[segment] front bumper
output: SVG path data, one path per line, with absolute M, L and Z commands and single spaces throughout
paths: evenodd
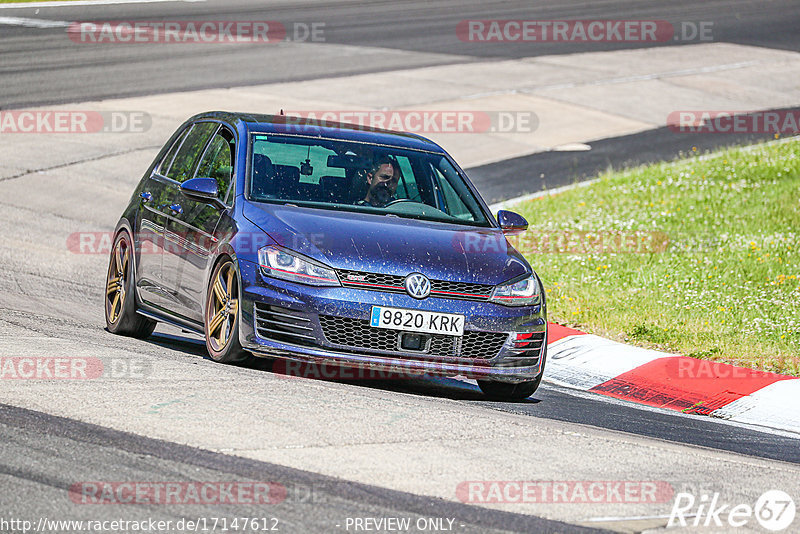
M 543 371 L 547 346 L 546 339 L 546 311 L 543 305 L 514 308 L 487 302 L 433 298 L 420 301 L 406 295 L 339 287 L 316 287 L 263 278 L 257 265 L 241 260 L 240 269 L 242 284 L 240 339 L 242 346 L 256 355 L 317 364 L 331 364 L 408 375 L 466 376 L 472 378 L 516 382 L 532 380 Z M 382 306 L 424 310 L 465 315 L 465 336 L 460 339 L 438 335 L 437 346 L 447 348 L 436 353 L 417 351 L 405 351 L 398 347 L 356 341 L 357 335 L 333 336 L 330 325 L 355 325 L 363 335 L 363 324 L 369 320 L 372 306 Z M 515 341 L 515 333 L 532 333 L 542 340 L 540 346 L 522 348 Z M 275 335 L 277 327 L 264 321 L 265 313 L 277 323 L 284 321 L 300 326 L 290 326 L 296 335 Z M 468 340 L 488 338 L 494 341 L 467 348 Z M 385 338 L 401 333 L 377 329 L 367 329 Z M 448 339 L 453 339 L 451 351 Z

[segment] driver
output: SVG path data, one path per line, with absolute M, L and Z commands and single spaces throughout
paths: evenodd
M 364 199 L 358 202 L 359 205 L 370 205 L 374 207 L 383 207 L 392 201 L 396 200 L 395 195 L 397 189 L 399 178 L 399 170 L 393 160 L 388 157 L 381 157 L 375 161 L 366 176 L 368 190 Z

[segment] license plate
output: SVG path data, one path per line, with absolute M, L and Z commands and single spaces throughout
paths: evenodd
M 373 306 L 371 314 L 370 326 L 374 327 L 414 332 L 437 334 L 444 334 L 454 336 L 463 336 L 465 319 L 465 315 L 433 312 Z

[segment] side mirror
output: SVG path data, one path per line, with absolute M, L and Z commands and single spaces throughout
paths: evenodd
M 188 198 L 193 200 L 215 204 L 220 207 L 224 205 L 218 198 L 218 187 L 215 179 L 203 177 L 198 177 L 186 181 L 181 184 L 180 189 L 181 193 Z
M 497 214 L 497 220 L 502 230 L 505 235 L 515 235 L 520 234 L 528 229 L 528 223 L 525 218 L 518 214 L 510 211 L 500 210 Z

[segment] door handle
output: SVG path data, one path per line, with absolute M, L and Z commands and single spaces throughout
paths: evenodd
M 180 204 L 174 203 L 176 204 L 172 204 L 168 207 L 172 210 L 173 214 L 182 214 L 183 212 L 182 206 Z
M 139 196 L 142 200 L 143 204 L 149 202 L 152 198 L 152 194 L 149 192 L 141 192 Z

